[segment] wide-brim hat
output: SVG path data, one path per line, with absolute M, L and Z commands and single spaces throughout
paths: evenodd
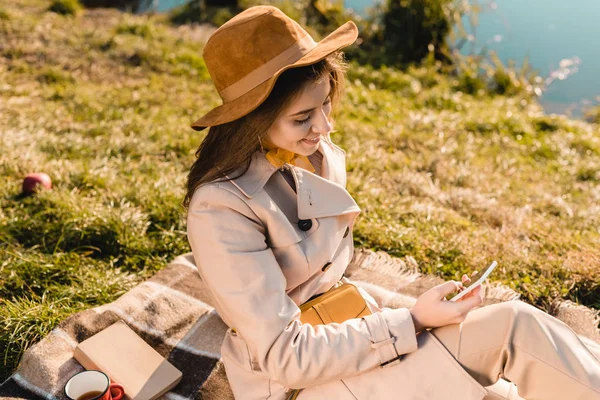
M 277 77 L 287 69 L 313 64 L 325 58 L 332 53 L 355 42 L 358 36 L 358 29 L 354 21 L 348 21 L 317 43 L 301 25 L 274 6 L 262 5 L 248 8 L 235 16 L 221 26 L 210 36 L 203 50 L 203 56 L 209 73 L 224 104 L 215 107 L 191 125 L 193 129 L 200 131 L 210 126 L 218 125 L 238 119 L 256 109 L 268 96 L 275 84 Z

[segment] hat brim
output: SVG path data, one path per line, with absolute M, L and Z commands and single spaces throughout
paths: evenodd
M 262 83 L 238 98 L 234 100 L 215 107 L 191 125 L 194 130 L 200 131 L 208 127 L 222 124 L 233 121 L 249 113 L 255 109 L 267 98 L 274 86 L 278 76 L 285 71 L 291 68 L 309 65 L 319 61 L 338 50 L 354 43 L 358 36 L 358 29 L 356 25 L 353 21 L 348 21 L 318 42 L 316 46 L 295 62 L 284 67 L 279 70 L 268 80 Z

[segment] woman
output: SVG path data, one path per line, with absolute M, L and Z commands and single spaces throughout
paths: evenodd
M 198 157 L 188 176 L 188 192 L 184 203 L 188 210 L 188 237 L 199 273 L 213 296 L 215 308 L 229 328 L 222 345 L 223 363 L 236 399 L 283 399 L 302 387 L 297 399 L 447 399 L 480 400 L 488 394 L 484 386 L 493 384 L 502 376 L 517 384 L 521 396 L 533 399 L 600 399 L 600 364 L 568 326 L 538 309 L 516 300 L 468 311 L 481 304 L 481 287 L 457 302 L 445 301 L 444 297 L 462 288 L 462 282 L 450 281 L 426 291 L 411 309 L 381 309 L 373 298 L 361 290 L 371 314 L 337 323 L 314 325 L 301 323 L 299 305 L 349 280 L 342 276 L 353 255 L 352 229 L 360 208 L 346 190 L 345 151 L 330 140 L 333 123 L 331 112 L 341 96 L 346 68 L 340 49 L 355 42 L 358 32 L 351 20 L 316 44 L 303 28 L 274 6 L 257 6 L 244 10 L 214 32 L 202 52 L 208 69 L 223 102 L 192 125 L 197 131 L 212 126 L 197 152 Z

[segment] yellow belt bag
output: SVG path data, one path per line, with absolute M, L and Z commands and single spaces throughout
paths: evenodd
M 306 323 L 314 325 L 333 323 L 340 323 L 349 319 L 362 317 L 371 314 L 366 302 L 355 285 L 348 283 L 343 283 L 340 281 L 338 285 L 315 298 L 299 306 L 301 313 L 300 319 L 302 323 Z

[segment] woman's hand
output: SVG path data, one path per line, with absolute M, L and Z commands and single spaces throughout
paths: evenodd
M 464 289 L 464 285 L 460 282 L 452 280 L 436 286 L 424 293 L 418 298 L 416 303 L 410 310 L 417 333 L 418 332 L 425 329 L 438 327 L 450 324 L 459 323 L 463 321 L 470 310 L 480 305 L 483 301 L 482 294 L 482 285 L 479 285 L 462 298 L 456 301 L 447 301 L 445 298 L 447 295 Z M 471 281 L 465 273 L 462 278 L 463 282 Z
M 483 283 L 477 287 L 472 291 L 458 300 L 459 302 L 464 300 L 470 297 L 479 295 L 483 302 L 483 295 L 482 290 L 484 283 Z M 472 280 L 465 274 L 464 273 L 462 277 L 462 281 L 463 285 L 465 282 L 469 282 Z M 471 275 L 475 275 L 478 271 L 474 271 Z

